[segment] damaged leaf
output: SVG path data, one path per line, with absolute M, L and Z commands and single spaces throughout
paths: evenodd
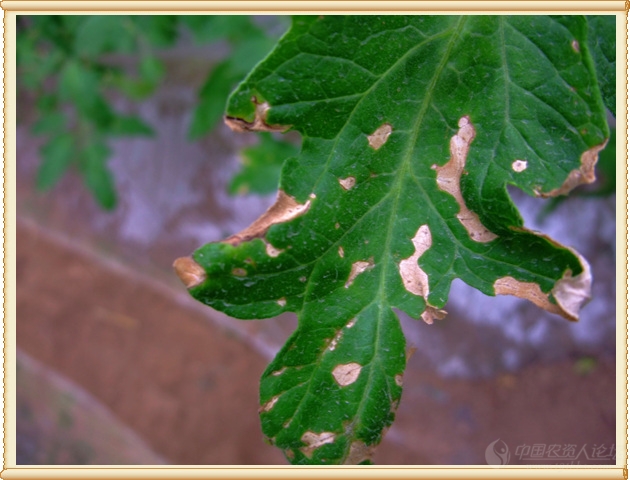
M 587 37 L 587 22 L 583 16 L 315 16 L 297 18 L 272 53 L 253 70 L 228 101 L 227 122 L 240 130 L 293 129 L 304 137 L 300 155 L 283 163 L 278 202 L 247 229 L 222 242 L 205 245 L 193 254 L 194 261 L 206 272 L 201 282 L 190 287 L 191 294 L 202 302 L 238 318 L 267 318 L 289 310 L 298 313 L 298 326 L 261 378 L 260 413 L 264 434 L 295 464 L 337 464 L 366 462 L 392 422 L 400 399 L 406 358 L 405 341 L 394 308 L 429 323 L 442 318 L 452 280 L 458 278 L 488 295 L 513 294 L 573 320 L 591 292 L 588 265 L 573 251 L 540 234 L 528 231 L 506 191 L 509 183 L 532 195 L 564 194 L 580 182 L 588 181 L 599 150 L 608 139 L 608 128 Z

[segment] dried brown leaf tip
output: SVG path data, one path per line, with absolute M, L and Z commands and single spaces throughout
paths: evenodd
M 476 132 L 468 116 L 463 116 L 458 123 L 459 129 L 456 135 L 451 138 L 450 145 L 451 158 L 445 165 L 441 166 L 434 165 L 433 167 L 437 173 L 437 184 L 439 189 L 452 195 L 460 206 L 460 210 L 456 217 L 468 232 L 471 239 L 475 241 L 485 243 L 493 240 L 498 237 L 486 228 L 481 222 L 477 214 L 468 209 L 465 203 L 461 192 L 460 183 L 461 177 L 463 173 L 471 143 L 475 137 Z
M 576 187 L 583 184 L 588 184 L 594 182 L 596 178 L 595 173 L 595 166 L 598 160 L 599 152 L 605 148 L 608 140 L 603 143 L 595 146 L 585 151 L 581 156 L 581 164 L 579 168 L 571 171 L 563 183 L 559 188 L 546 192 L 537 191 L 533 192 L 537 195 L 545 198 L 568 194 L 572 190 Z
M 351 444 L 349 453 L 347 457 L 344 462 L 345 465 L 357 465 L 364 461 L 371 459 L 375 446 L 367 446 L 364 442 L 357 440 Z
M 562 316 L 570 320 L 577 321 L 579 316 L 579 312 L 584 305 L 590 300 L 591 296 L 592 277 L 589 264 L 583 257 L 573 250 L 569 249 L 579 258 L 582 269 L 582 273 L 574 277 L 569 269 L 564 273 L 563 278 L 556 282 L 552 290 L 552 294 L 562 311 Z
M 190 257 L 182 257 L 175 260 L 173 264 L 176 273 L 184 285 L 189 289 L 198 285 L 204 282 L 206 278 L 206 273 L 204 269 Z
M 391 124 L 385 123 L 376 129 L 375 132 L 367 137 L 370 147 L 376 150 L 380 149 L 387 141 L 389 137 L 393 130 Z
M 495 280 L 494 289 L 496 295 L 511 295 L 528 300 L 539 307 L 572 321 L 577 321 L 579 317 L 579 312 L 583 305 L 589 301 L 592 281 L 589 265 L 582 257 L 578 255 L 583 267 L 582 273 L 574 277 L 569 269 L 565 274 L 562 279 L 558 280 L 554 286 L 551 293 L 556 302 L 554 305 L 549 299 L 549 295 L 544 293 L 538 284 L 533 282 L 522 282 L 508 276 Z
M 256 98 L 252 98 L 252 100 L 256 105 L 254 122 L 248 122 L 240 118 L 226 116 L 224 120 L 227 125 L 234 131 L 239 133 L 246 132 L 284 132 L 290 128 L 290 126 L 272 125 L 267 124 L 266 120 L 268 111 L 271 108 L 267 102 L 258 103 Z
M 309 209 L 311 204 L 311 199 L 302 204 L 298 203 L 295 199 L 284 192 L 280 189 L 275 203 L 246 229 L 224 240 L 224 242 L 236 246 L 243 242 L 256 238 L 262 238 L 272 225 L 287 222 L 296 218 L 306 213 Z M 269 255 L 273 257 L 278 255 L 282 252 L 266 242 L 266 250 Z

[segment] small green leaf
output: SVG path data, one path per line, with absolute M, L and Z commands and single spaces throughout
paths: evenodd
M 134 50 L 135 42 L 134 36 L 126 23 L 130 21 L 128 17 L 115 15 L 97 15 L 93 16 L 83 17 L 77 32 L 74 47 L 76 52 L 81 56 L 92 57 L 108 52 L 116 52 L 129 53 Z
M 229 187 L 229 194 L 239 194 L 254 193 L 264 195 L 277 191 L 281 168 L 285 160 L 298 154 L 299 148 L 291 143 L 274 139 L 269 133 L 263 133 L 259 135 L 261 140 L 258 145 L 242 149 L 241 156 L 243 166 L 241 170 L 232 180 Z
M 66 130 L 66 116 L 61 112 L 49 112 L 42 115 L 36 123 L 31 128 L 32 133 L 36 135 L 53 134 L 60 134 Z
M 532 195 L 557 196 L 593 179 L 592 168 L 610 132 L 587 42 L 587 25 L 584 16 L 334 16 L 295 16 L 291 29 L 272 52 L 247 77 L 228 100 L 227 120 L 236 131 L 298 131 L 303 137 L 301 153 L 283 164 L 277 203 L 249 227 L 219 243 L 207 244 L 176 265 L 194 298 L 237 318 L 267 318 L 289 310 L 298 314 L 298 327 L 263 374 L 260 393 L 262 432 L 296 464 L 356 464 L 367 460 L 392 420 L 401 397 L 406 344 L 395 310 L 430 323 L 442 317 L 452 281 L 458 278 L 488 295 L 516 295 L 573 321 L 590 294 L 591 279 L 585 258 L 545 236 L 528 230 L 506 191 L 509 183 Z
M 240 77 L 231 72 L 232 64 L 228 61 L 224 61 L 217 65 L 213 70 L 200 91 L 200 98 L 193 112 L 193 118 L 189 130 L 189 139 L 196 139 L 201 137 L 209 132 L 214 128 L 221 118 L 225 107 L 225 99 Z
M 136 116 L 118 116 L 117 114 L 104 132 L 110 135 L 119 136 L 134 136 L 138 135 L 145 136 L 153 136 L 155 131 L 140 118 Z
M 154 57 L 144 57 L 141 61 L 139 66 L 139 70 L 141 78 L 152 84 L 158 83 L 163 77 L 165 73 L 165 68 L 163 62 L 158 59 Z
M 232 41 L 236 41 L 249 38 L 253 35 L 258 35 L 261 33 L 260 29 L 253 24 L 251 18 L 246 15 L 222 15 L 208 16 L 196 15 L 192 16 L 186 15 L 180 17 L 181 22 L 190 29 L 198 43 L 207 43 L 219 40 L 226 39 Z
M 51 113 L 58 108 L 58 99 L 57 95 L 51 94 L 42 94 L 37 98 L 36 103 L 37 108 L 41 114 Z
M 138 79 L 132 78 L 126 75 L 120 75 L 116 74 L 108 77 L 107 83 L 117 89 L 130 98 L 136 100 L 141 100 L 146 98 L 155 91 L 156 84 L 153 82 L 142 78 Z
M 616 107 L 616 15 L 595 15 L 593 16 L 587 16 L 588 26 L 588 45 L 594 60 L 598 79 L 601 90 L 606 107 L 615 115 Z
M 163 48 L 168 47 L 173 45 L 177 38 L 178 30 L 178 17 L 174 15 L 141 15 L 137 16 L 132 16 L 131 19 L 135 24 L 137 28 L 148 40 L 153 45 Z
M 81 116 L 95 123 L 98 128 L 107 128 L 113 120 L 114 115 L 112 109 L 102 96 L 100 92 L 100 76 L 96 71 L 87 68 L 76 60 L 69 60 L 62 70 L 58 87 L 60 100 L 72 102 L 76 107 Z
M 110 151 L 105 145 L 98 143 L 93 143 L 86 147 L 82 153 L 82 171 L 85 183 L 96 199 L 101 207 L 107 210 L 112 210 L 116 205 L 116 192 L 113 177 L 106 165 L 107 160 L 110 155 Z
M 44 191 L 51 189 L 60 179 L 74 159 L 75 151 L 74 139 L 71 134 L 66 133 L 53 138 L 41 148 L 41 152 L 42 162 L 38 170 L 36 184 L 38 189 Z

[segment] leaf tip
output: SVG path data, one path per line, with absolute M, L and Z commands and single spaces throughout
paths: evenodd
M 190 257 L 180 257 L 174 261 L 173 266 L 177 275 L 185 286 L 189 289 L 201 284 L 206 280 L 206 272 L 201 266 Z
M 578 186 L 584 184 L 588 184 L 594 182 L 596 178 L 595 173 L 595 167 L 599 156 L 599 152 L 604 149 L 608 141 L 608 139 L 602 143 L 587 150 L 581 155 L 580 162 L 580 167 L 571 171 L 561 186 L 548 192 L 543 192 L 538 189 L 534 191 L 535 195 L 545 198 L 568 194 L 572 190 Z
M 270 105 L 266 102 L 258 103 L 256 97 L 252 97 L 252 102 L 256 104 L 254 120 L 249 122 L 241 118 L 229 116 L 224 116 L 224 121 L 229 128 L 234 131 L 239 133 L 248 132 L 284 132 L 290 129 L 290 126 L 274 125 L 269 125 L 267 122 L 267 115 Z

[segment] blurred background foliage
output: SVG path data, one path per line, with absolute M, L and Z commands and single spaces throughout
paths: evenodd
M 37 119 L 31 127 L 31 132 L 46 139 L 41 149 L 41 163 L 36 177 L 37 188 L 41 191 L 51 190 L 70 168 L 75 168 L 99 205 L 106 210 L 114 209 L 117 202 L 115 181 L 107 165 L 111 153 L 108 142 L 112 137 L 131 136 L 154 136 L 154 129 L 142 117 L 118 113 L 112 104 L 119 95 L 140 103 L 153 95 L 163 80 L 166 66 L 159 53 L 172 47 L 183 37 L 190 37 L 198 44 L 228 43 L 228 53 L 221 61 L 209 66 L 208 77 L 198 93 L 198 101 L 188 131 L 189 140 L 194 141 L 208 134 L 219 125 L 229 93 L 272 48 L 279 36 L 288 28 L 289 22 L 286 17 L 134 15 L 60 16 L 18 16 L 17 44 L 18 92 L 27 91 L 34 96 L 37 109 Z M 263 134 L 258 145 L 243 150 L 243 167 L 230 184 L 230 193 L 271 193 L 276 189 L 282 163 L 288 156 L 297 154 L 296 145 Z M 133 58 L 134 69 L 124 68 L 113 59 L 122 56 Z

